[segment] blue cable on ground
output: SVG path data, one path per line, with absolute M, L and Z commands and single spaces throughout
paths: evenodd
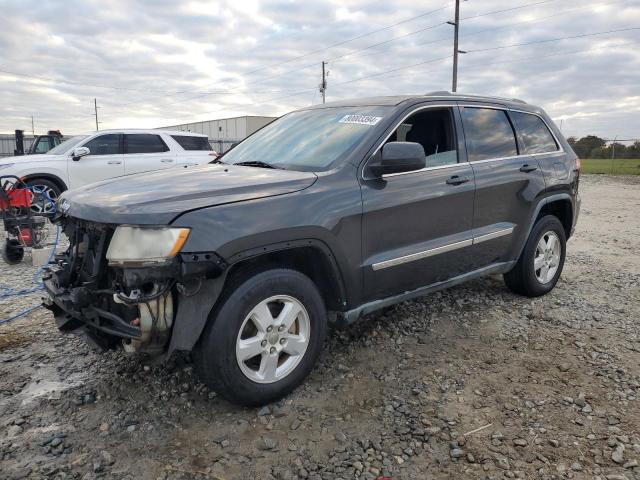
M 47 260 L 43 265 L 39 266 L 32 279 L 32 283 L 36 285 L 34 288 L 17 290 L 12 288 L 0 285 L 0 300 L 12 297 L 24 296 L 32 294 L 44 289 L 43 281 L 40 277 L 44 268 L 49 264 L 55 255 L 57 246 L 59 242 L 60 227 L 57 225 L 55 239 L 49 256 Z M 0 325 L 6 324 L 42 307 L 43 305 L 39 304 L 26 309 L 6 319 L 0 321 Z M 39 189 L 35 186 L 30 188 L 34 194 L 43 194 L 52 206 L 52 213 L 55 214 L 56 208 L 55 203 L 44 189 Z

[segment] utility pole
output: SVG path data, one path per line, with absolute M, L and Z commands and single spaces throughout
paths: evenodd
M 459 16 L 460 0 L 455 0 L 455 10 L 454 31 L 454 43 L 453 62 L 452 85 L 452 92 L 456 92 L 457 90 L 458 59 L 459 49 L 458 50 L 459 30 Z
M 32 130 L 32 134 L 35 138 L 34 120 L 34 118 L 32 114 L 31 117 Z
M 326 75 L 325 67 L 327 63 L 326 61 L 322 61 L 322 83 L 320 84 L 320 88 L 319 90 L 322 95 L 322 103 L 324 104 L 326 101 L 326 90 L 327 86 Z
M 99 129 L 98 124 L 99 124 L 98 119 L 98 112 L 97 101 L 95 97 L 94 100 L 94 106 L 95 114 L 94 112 L 95 117 L 96 127 L 96 131 L 100 130 Z

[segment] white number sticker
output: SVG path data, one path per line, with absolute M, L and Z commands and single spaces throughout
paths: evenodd
M 351 114 L 353 115 L 345 115 L 341 120 L 340 118 L 339 123 L 359 124 L 366 125 L 370 125 L 372 126 L 377 124 L 382 118 L 382 117 L 371 116 L 365 115 Z

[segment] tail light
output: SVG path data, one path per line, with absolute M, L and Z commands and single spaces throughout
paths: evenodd
M 578 156 L 576 159 L 576 163 L 575 168 L 579 173 L 581 169 L 581 160 Z

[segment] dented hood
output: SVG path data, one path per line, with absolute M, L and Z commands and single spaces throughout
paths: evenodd
M 104 223 L 162 225 L 170 223 L 177 216 L 187 211 L 224 204 L 250 200 L 296 192 L 311 186 L 317 178 L 314 173 L 218 164 L 199 166 L 185 166 L 108 180 L 65 192 L 58 202 L 59 210 L 64 214 L 81 219 Z

